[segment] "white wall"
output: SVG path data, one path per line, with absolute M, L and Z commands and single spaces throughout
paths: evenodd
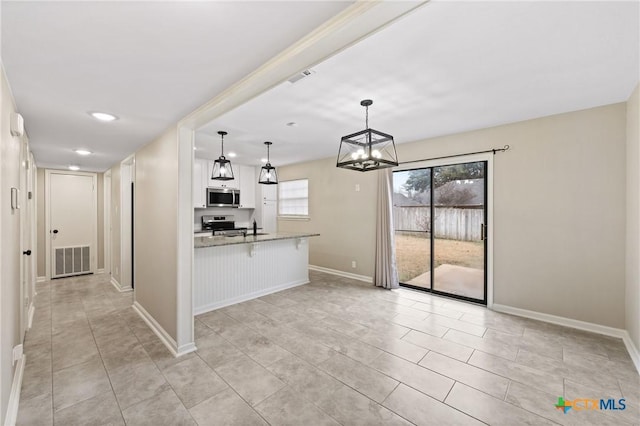
M 20 334 L 20 278 L 21 256 L 20 211 L 11 209 L 11 187 L 20 188 L 21 138 L 10 136 L 10 115 L 17 110 L 3 68 L 0 67 L 1 122 L 0 137 L 0 167 L 1 171 L 0 182 L 0 268 L 0 422 L 4 425 L 14 372 L 14 366 L 12 360 L 12 353 L 13 347 L 21 343 L 23 338 Z
M 626 291 L 625 295 L 626 307 L 625 311 L 626 315 L 626 327 L 636 348 L 640 350 L 640 200 L 640 121 L 640 83 L 635 89 L 627 103 L 626 152 L 627 163 L 626 188 L 627 203 L 626 208 Z
M 449 155 L 511 145 L 509 152 L 497 154 L 494 159 L 494 302 L 500 304 L 624 329 L 625 255 L 625 103 L 596 108 L 411 143 L 399 144 L 397 148 L 400 162 Z M 334 158 L 279 168 L 280 180 L 308 177 L 310 186 L 310 222 L 278 221 L 279 230 L 319 232 L 321 236 L 310 243 L 310 264 L 369 276 L 373 276 L 375 227 L 375 175 L 336 169 Z M 358 260 L 358 270 L 351 269 L 351 260 Z M 355 183 L 360 183 L 360 193 L 354 190 Z

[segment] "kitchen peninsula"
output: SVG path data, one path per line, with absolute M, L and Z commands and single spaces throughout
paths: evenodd
M 308 238 L 320 234 L 300 233 L 271 233 L 262 235 L 232 236 L 211 236 L 194 238 L 194 314 L 199 314 L 289 288 L 308 283 Z

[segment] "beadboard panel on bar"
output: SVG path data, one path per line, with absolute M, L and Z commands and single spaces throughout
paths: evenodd
M 194 250 L 194 314 L 196 315 L 292 287 L 308 283 L 308 238 L 304 237 L 251 243 L 198 248 Z

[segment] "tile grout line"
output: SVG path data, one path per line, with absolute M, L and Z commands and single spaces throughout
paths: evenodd
M 337 352 L 338 353 L 351 359 L 351 360 L 360 364 L 367 368 L 369 368 L 393 380 L 398 382 L 398 385 L 395 386 L 397 387 L 401 383 L 427 396 L 436 400 L 438 400 L 437 399 L 425 394 L 424 393 L 401 381 L 394 378 L 394 377 L 390 376 L 387 374 L 358 360 L 356 360 L 343 353 Z M 432 372 L 441 376 L 446 377 L 454 381 L 454 385 L 457 381 L 455 379 L 438 372 L 430 369 L 426 367 L 413 363 L 411 363 L 419 367 L 424 368 Z M 320 370 L 332 377 L 336 380 L 348 387 L 353 389 L 351 386 L 343 382 L 338 378 L 333 375 L 329 372 L 324 370 Z M 491 395 L 481 390 L 469 385 L 466 385 L 478 391 L 486 394 L 491 397 L 496 398 Z M 484 371 L 490 374 L 496 375 L 496 376 L 505 378 L 507 380 L 511 380 L 507 378 L 496 374 L 492 372 L 482 369 Z M 243 325 L 245 324 L 238 320 L 234 318 L 223 312 L 226 316 L 233 319 Z M 447 356 L 447 355 L 441 354 L 444 356 L 453 360 L 456 360 L 453 358 Z M 281 309 L 286 309 L 284 308 L 279 307 L 275 305 L 273 305 Z M 373 401 L 377 404 L 381 405 L 383 405 L 379 403 L 375 401 Z M 372 399 L 365 395 L 362 395 L 370 399 L 371 400 Z M 470 366 L 475 367 L 481 369 L 481 368 L 474 366 L 473 366 L 469 364 Z M 446 327 L 448 328 L 447 332 L 452 328 Z M 354 390 L 360 393 L 357 389 L 354 389 Z M 476 349 L 474 348 L 470 348 L 475 351 Z M 438 338 L 442 339 L 442 337 L 435 337 Z M 391 354 L 392 356 L 396 356 L 397 355 Z M 452 385 L 452 388 L 448 391 L 450 392 L 453 387 Z M 409 328 L 413 331 L 415 329 Z M 464 413 L 468 416 L 470 414 Z M 410 361 L 406 361 L 410 363 L 412 362 Z M 450 407 L 454 409 L 456 408 L 454 407 Z M 398 415 L 400 414 L 393 412 Z M 399 357 L 397 357 L 401 359 L 403 358 Z M 498 398 L 495 399 L 499 400 Z M 293 327 L 288 327 L 291 328 Z M 332 349 L 334 348 L 329 348 Z
M 288 352 L 293 356 L 301 360 L 305 363 L 322 373 L 327 375 L 335 380 L 341 384 L 358 393 L 372 402 L 380 406 L 401 417 L 400 415 L 394 411 L 389 409 L 380 403 L 372 399 L 357 389 L 354 388 L 348 384 L 343 382 L 338 378 L 334 376 L 329 372 L 319 368 L 319 367 L 314 365 L 295 354 L 290 352 L 284 348 L 281 348 Z M 392 379 L 393 380 L 398 382 L 394 389 L 395 390 L 402 382 L 391 377 L 381 372 L 374 368 L 362 363 L 359 361 L 349 357 L 351 360 L 360 364 Z M 315 402 L 310 400 L 303 397 L 304 400 L 311 403 L 319 410 L 328 416 L 336 421 L 337 423 L 342 424 L 340 421 L 332 416 L 319 406 L 315 404 Z M 241 350 L 241 349 L 209 327 L 211 330 L 223 339 L 236 348 L 251 359 L 253 360 L 250 356 Z M 260 334 L 264 337 L 268 338 L 257 331 L 251 328 L 246 325 L 240 321 L 232 317 L 224 312 L 221 312 L 232 319 L 236 320 L 242 325 Z M 261 401 L 255 404 L 258 405 L 277 393 L 284 388 L 279 390 L 268 396 Z M 338 354 L 348 357 L 348 356 L 339 352 L 334 350 L 336 353 L 329 358 L 329 359 Z M 288 388 L 291 384 L 285 381 L 283 381 Z M 386 399 L 393 391 L 393 390 L 384 398 Z M 334 349 L 324 345 L 325 346 L 332 350 Z M 205 322 L 205 326 L 209 326 Z M 229 386 L 235 391 L 231 385 Z M 254 407 L 249 404 L 252 409 Z M 259 312 L 252 310 L 252 312 Z M 268 367 L 262 367 L 268 369 Z M 270 370 L 268 370 L 272 375 Z M 383 355 L 379 354 L 378 356 Z
M 268 424 L 270 424 L 254 407 L 237 392 L 235 388 L 222 377 L 219 373 L 215 371 L 215 369 L 210 366 L 209 365 L 205 360 L 201 358 L 197 350 L 196 352 L 196 356 L 202 360 L 208 368 L 210 368 L 228 387 L 230 389 L 243 401 L 247 404 L 248 407 Z M 219 394 L 225 390 L 223 390 L 207 398 L 207 400 Z M 273 395 L 273 394 L 268 396 L 265 400 L 269 397 Z M 205 400 L 200 403 L 196 405 L 196 406 L 200 404 L 206 400 Z M 275 392 L 274 393 L 274 394 L 278 392 L 279 392 L 279 390 Z M 197 422 L 196 420 L 196 424 L 198 424 Z
M 238 350 L 254 362 L 255 362 L 279 380 L 285 384 L 285 387 L 279 389 L 258 402 L 254 405 L 252 405 L 241 396 L 231 384 L 230 384 L 219 374 L 203 360 L 207 366 L 217 374 L 241 399 L 268 424 L 270 424 L 255 407 L 279 392 L 284 389 L 291 386 L 291 384 L 281 379 L 268 369 L 268 367 L 261 364 L 254 359 L 233 343 L 212 329 L 206 324 L 206 323 L 202 323 L 222 339 Z M 273 342 L 272 343 L 288 353 L 308 364 L 312 367 L 326 374 L 329 374 L 303 359 L 297 355 L 280 346 Z M 342 424 L 340 421 L 324 411 L 321 407 L 317 406 L 314 402 L 302 397 L 303 400 L 311 403 L 320 411 L 334 420 L 338 423 Z M 258 331 L 247 326 L 240 321 L 223 312 L 222 313 L 237 321 L 242 325 L 268 339 L 267 337 L 263 335 Z M 336 380 L 346 386 L 349 386 L 340 381 L 336 377 Z M 196 354 L 200 357 L 200 356 L 196 350 Z
M 95 337 L 94 330 L 88 315 L 87 316 L 87 322 L 89 323 L 89 327 L 91 332 L 92 338 L 96 347 L 98 354 L 109 383 L 114 400 L 115 400 L 120 413 L 120 417 L 122 418 L 123 423 L 127 424 L 126 423 L 123 413 L 123 411 L 114 389 L 110 374 L 104 362 L 100 348 L 97 343 L 97 341 Z M 111 304 L 111 307 L 115 309 L 111 300 L 109 298 L 109 304 Z M 85 310 L 85 316 L 86 314 L 86 308 Z
M 165 375 L 163 370 L 158 364 L 151 356 L 145 347 L 144 344 L 140 338 L 131 327 L 127 321 L 123 319 L 124 323 L 136 339 L 138 343 L 142 349 L 164 379 L 165 383 L 169 387 L 180 403 L 180 404 L 186 411 L 195 424 L 198 424 L 187 407 L 184 404 L 181 398 L 180 398 L 170 382 Z M 156 395 L 153 395 L 143 400 L 139 401 L 127 408 L 128 409 L 156 397 Z M 132 297 L 132 305 L 124 310 L 132 310 L 133 302 L 133 294 Z M 186 358 L 181 361 L 176 362 L 175 365 L 188 360 L 190 358 Z M 121 410 L 122 415 L 123 419 L 125 418 Z

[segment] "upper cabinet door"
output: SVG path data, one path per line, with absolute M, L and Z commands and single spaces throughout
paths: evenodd
M 206 190 L 208 178 L 207 179 L 208 160 L 204 159 L 194 158 L 193 177 L 193 202 L 194 208 L 206 208 Z
M 238 167 L 242 178 L 240 184 L 240 208 L 250 208 L 252 209 L 256 207 L 255 198 L 257 181 L 255 168 L 251 166 L 240 165 Z
M 240 189 L 241 170 L 241 166 L 236 164 L 232 164 L 232 168 L 234 175 L 234 179 L 230 180 L 219 180 L 211 179 L 212 174 L 214 165 L 214 161 L 209 159 L 208 164 L 207 173 L 207 177 L 208 187 L 226 188 L 233 189 Z

